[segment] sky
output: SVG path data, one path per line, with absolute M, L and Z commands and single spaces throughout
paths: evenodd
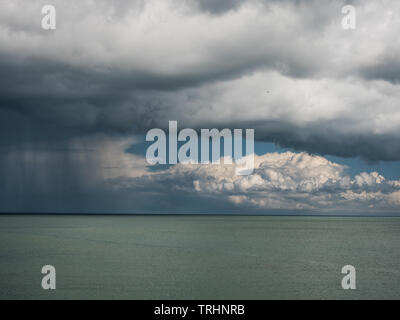
M 0 0 L 0 212 L 99 213 L 314 214 L 400 214 L 400 38 L 400 2 L 395 0 L 339 0 L 335 1 L 289 0 L 146 0 L 125 1 L 119 0 L 48 0 L 44 1 Z M 169 120 L 178 121 L 178 129 L 191 128 L 198 131 L 203 128 L 255 129 L 255 170 L 250 176 L 235 175 L 235 165 L 214 164 L 150 166 L 146 161 L 146 133 L 153 128 L 167 129 Z M 41 26 L 42 6 L 52 4 L 56 10 L 56 30 L 44 30 Z M 356 29 L 344 29 L 342 8 L 351 4 L 356 10 Z

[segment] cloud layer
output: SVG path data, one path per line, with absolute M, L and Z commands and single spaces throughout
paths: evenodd
M 399 136 L 400 114 L 398 108 L 400 97 L 398 83 L 400 71 L 396 58 L 400 50 L 398 39 L 400 5 L 398 1 L 352 1 L 357 10 L 357 30 L 345 30 L 341 26 L 343 1 L 233 1 L 151 1 L 78 1 L 70 3 L 54 1 L 58 19 L 57 30 L 49 32 L 40 29 L 42 1 L 3 1 L 0 17 L 0 107 L 16 110 L 28 117 L 55 123 L 62 127 L 75 127 L 97 132 L 143 132 L 154 127 L 167 127 L 167 120 L 178 120 L 182 126 L 198 128 L 214 126 L 256 128 L 256 139 L 275 143 L 302 151 L 350 157 L 359 156 L 369 160 L 400 160 Z
M 63 202 L 62 210 L 94 210 L 117 207 L 116 211 L 130 211 L 157 206 L 175 208 L 184 202 L 183 208 L 192 208 L 203 200 L 216 208 L 302 209 L 380 209 L 397 210 L 399 203 L 399 181 L 389 181 L 377 173 L 362 173 L 353 177 L 348 176 L 344 167 L 326 160 L 325 155 L 354 158 L 359 157 L 369 161 L 400 161 L 400 67 L 399 58 L 400 2 L 395 0 L 367 1 L 243 0 L 138 0 L 134 1 L 110 0 L 51 1 L 57 11 L 57 30 L 41 30 L 41 9 L 48 1 L 1 0 L 0 19 L 0 196 L 3 209 L 43 208 L 39 194 L 55 196 L 45 207 L 50 209 Z M 129 144 L 136 143 L 151 128 L 167 128 L 169 120 L 177 120 L 179 128 L 230 128 L 255 129 L 256 139 L 292 149 L 297 153 L 269 154 L 258 157 L 256 173 L 248 177 L 235 177 L 233 167 L 215 166 L 194 167 L 178 165 L 167 170 L 149 171 L 143 158 L 128 152 Z M 357 27 L 354 31 L 342 29 L 342 6 L 350 3 L 356 7 Z

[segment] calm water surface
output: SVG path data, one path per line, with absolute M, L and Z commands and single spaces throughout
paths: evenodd
M 207 299 L 378 299 L 400 299 L 400 218 L 360 217 L 274 217 L 232 216 L 0 216 L 0 299 Z M 52 291 L 41 290 L 41 267 L 47 264 L 54 265 L 57 271 L 57 289 Z M 341 267 L 347 264 L 355 265 L 357 272 L 357 290 L 341 290 Z

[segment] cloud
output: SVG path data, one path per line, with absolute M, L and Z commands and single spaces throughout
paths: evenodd
M 63 144 L 46 142 L 30 144 L 29 142 L 4 148 L 0 156 L 0 176 L 2 176 L 2 193 L 13 193 L 22 195 L 32 193 L 50 195 L 57 193 L 79 192 L 83 194 L 104 188 L 104 181 L 121 176 L 132 178 L 143 175 L 146 171 L 147 164 L 144 158 L 124 151 L 135 141 L 135 138 L 103 135 L 99 134 L 73 138 L 65 140 Z
M 5 1 L 0 12 L 0 108 L 13 110 L 32 120 L 97 133 L 142 133 L 153 127 L 165 127 L 168 120 L 179 120 L 183 127 L 206 128 L 211 126 L 256 128 L 256 139 L 275 143 L 301 151 L 350 157 L 359 156 L 369 160 L 400 160 L 400 151 L 398 145 L 400 118 L 397 107 L 400 102 L 395 56 L 400 49 L 397 40 L 400 21 L 396 13 L 400 8 L 398 1 L 375 2 L 353 1 L 357 11 L 358 25 L 356 30 L 346 31 L 341 28 L 341 8 L 345 1 L 323 3 L 316 1 L 217 1 L 131 1 L 79 1 L 71 5 L 61 1 L 54 1 L 58 19 L 57 30 L 49 32 L 40 29 L 42 1 Z
M 385 53 L 377 59 L 376 63 L 371 65 L 367 67 L 362 71 L 363 76 L 367 78 L 384 80 L 395 84 L 399 84 L 400 80 L 400 63 L 397 58 L 399 53 L 399 49 L 393 49 L 397 51 L 392 51 L 389 53 Z
M 198 6 L 199 9 L 211 14 L 225 14 L 229 11 L 237 9 L 246 2 L 244 1 L 246 0 L 222 0 L 218 1 L 208 0 L 197 0 L 193 3 Z
M 364 172 L 352 177 L 347 175 L 345 166 L 329 161 L 323 157 L 310 155 L 306 153 L 269 153 L 255 157 L 255 170 L 253 174 L 248 176 L 239 176 L 235 174 L 235 165 L 199 165 L 179 164 L 164 171 L 150 173 L 131 179 L 122 178 L 112 181 L 116 188 L 135 190 L 149 189 L 167 193 L 194 194 L 203 197 L 219 199 L 243 208 L 250 207 L 267 210 L 278 209 L 325 210 L 329 211 L 350 209 L 369 210 L 385 209 L 390 210 L 397 210 L 400 203 L 400 181 L 393 181 L 387 180 L 381 175 L 376 172 L 368 173 Z
M 399 65 L 396 59 L 400 50 L 398 38 L 400 2 L 393 0 L 374 2 L 364 0 L 323 2 L 319 1 L 233 0 L 210 1 L 206 0 L 92 1 L 52 1 L 57 10 L 57 30 L 45 31 L 40 28 L 42 1 L 3 0 L 0 15 L 0 158 L 2 183 L 0 193 L 9 209 L 17 202 L 23 208 L 31 207 L 38 192 L 61 195 L 48 208 L 74 192 L 67 202 L 76 202 L 75 209 L 84 206 L 77 196 L 94 195 L 88 206 L 106 199 L 111 203 L 119 199 L 124 208 L 149 208 L 146 195 L 158 196 L 158 205 L 172 208 L 183 201 L 190 208 L 189 199 L 211 199 L 216 207 L 297 208 L 369 207 L 394 208 L 399 202 L 399 181 L 389 181 L 374 173 L 346 176 L 346 169 L 323 158 L 306 154 L 362 158 L 369 161 L 400 161 Z M 179 128 L 253 128 L 258 141 L 272 142 L 300 153 L 283 156 L 267 155 L 261 157 L 255 175 L 240 178 L 233 175 L 230 167 L 189 167 L 175 166 L 167 170 L 149 171 L 143 158 L 126 153 L 128 137 L 139 137 L 152 128 L 167 128 L 169 120 L 177 120 Z M 345 4 L 355 5 L 357 12 L 357 30 L 343 30 L 341 7 Z M 187 198 L 174 195 L 181 190 Z

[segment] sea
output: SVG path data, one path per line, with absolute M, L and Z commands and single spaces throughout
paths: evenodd
M 400 217 L 273 216 L 141 215 L 0 215 L 0 299 L 234 299 L 400 299 Z M 46 265 L 54 266 L 56 274 L 56 290 L 46 290 L 42 289 L 42 268 Z M 347 265 L 354 266 L 356 289 L 343 289 L 342 284 L 343 277 L 342 268 Z

